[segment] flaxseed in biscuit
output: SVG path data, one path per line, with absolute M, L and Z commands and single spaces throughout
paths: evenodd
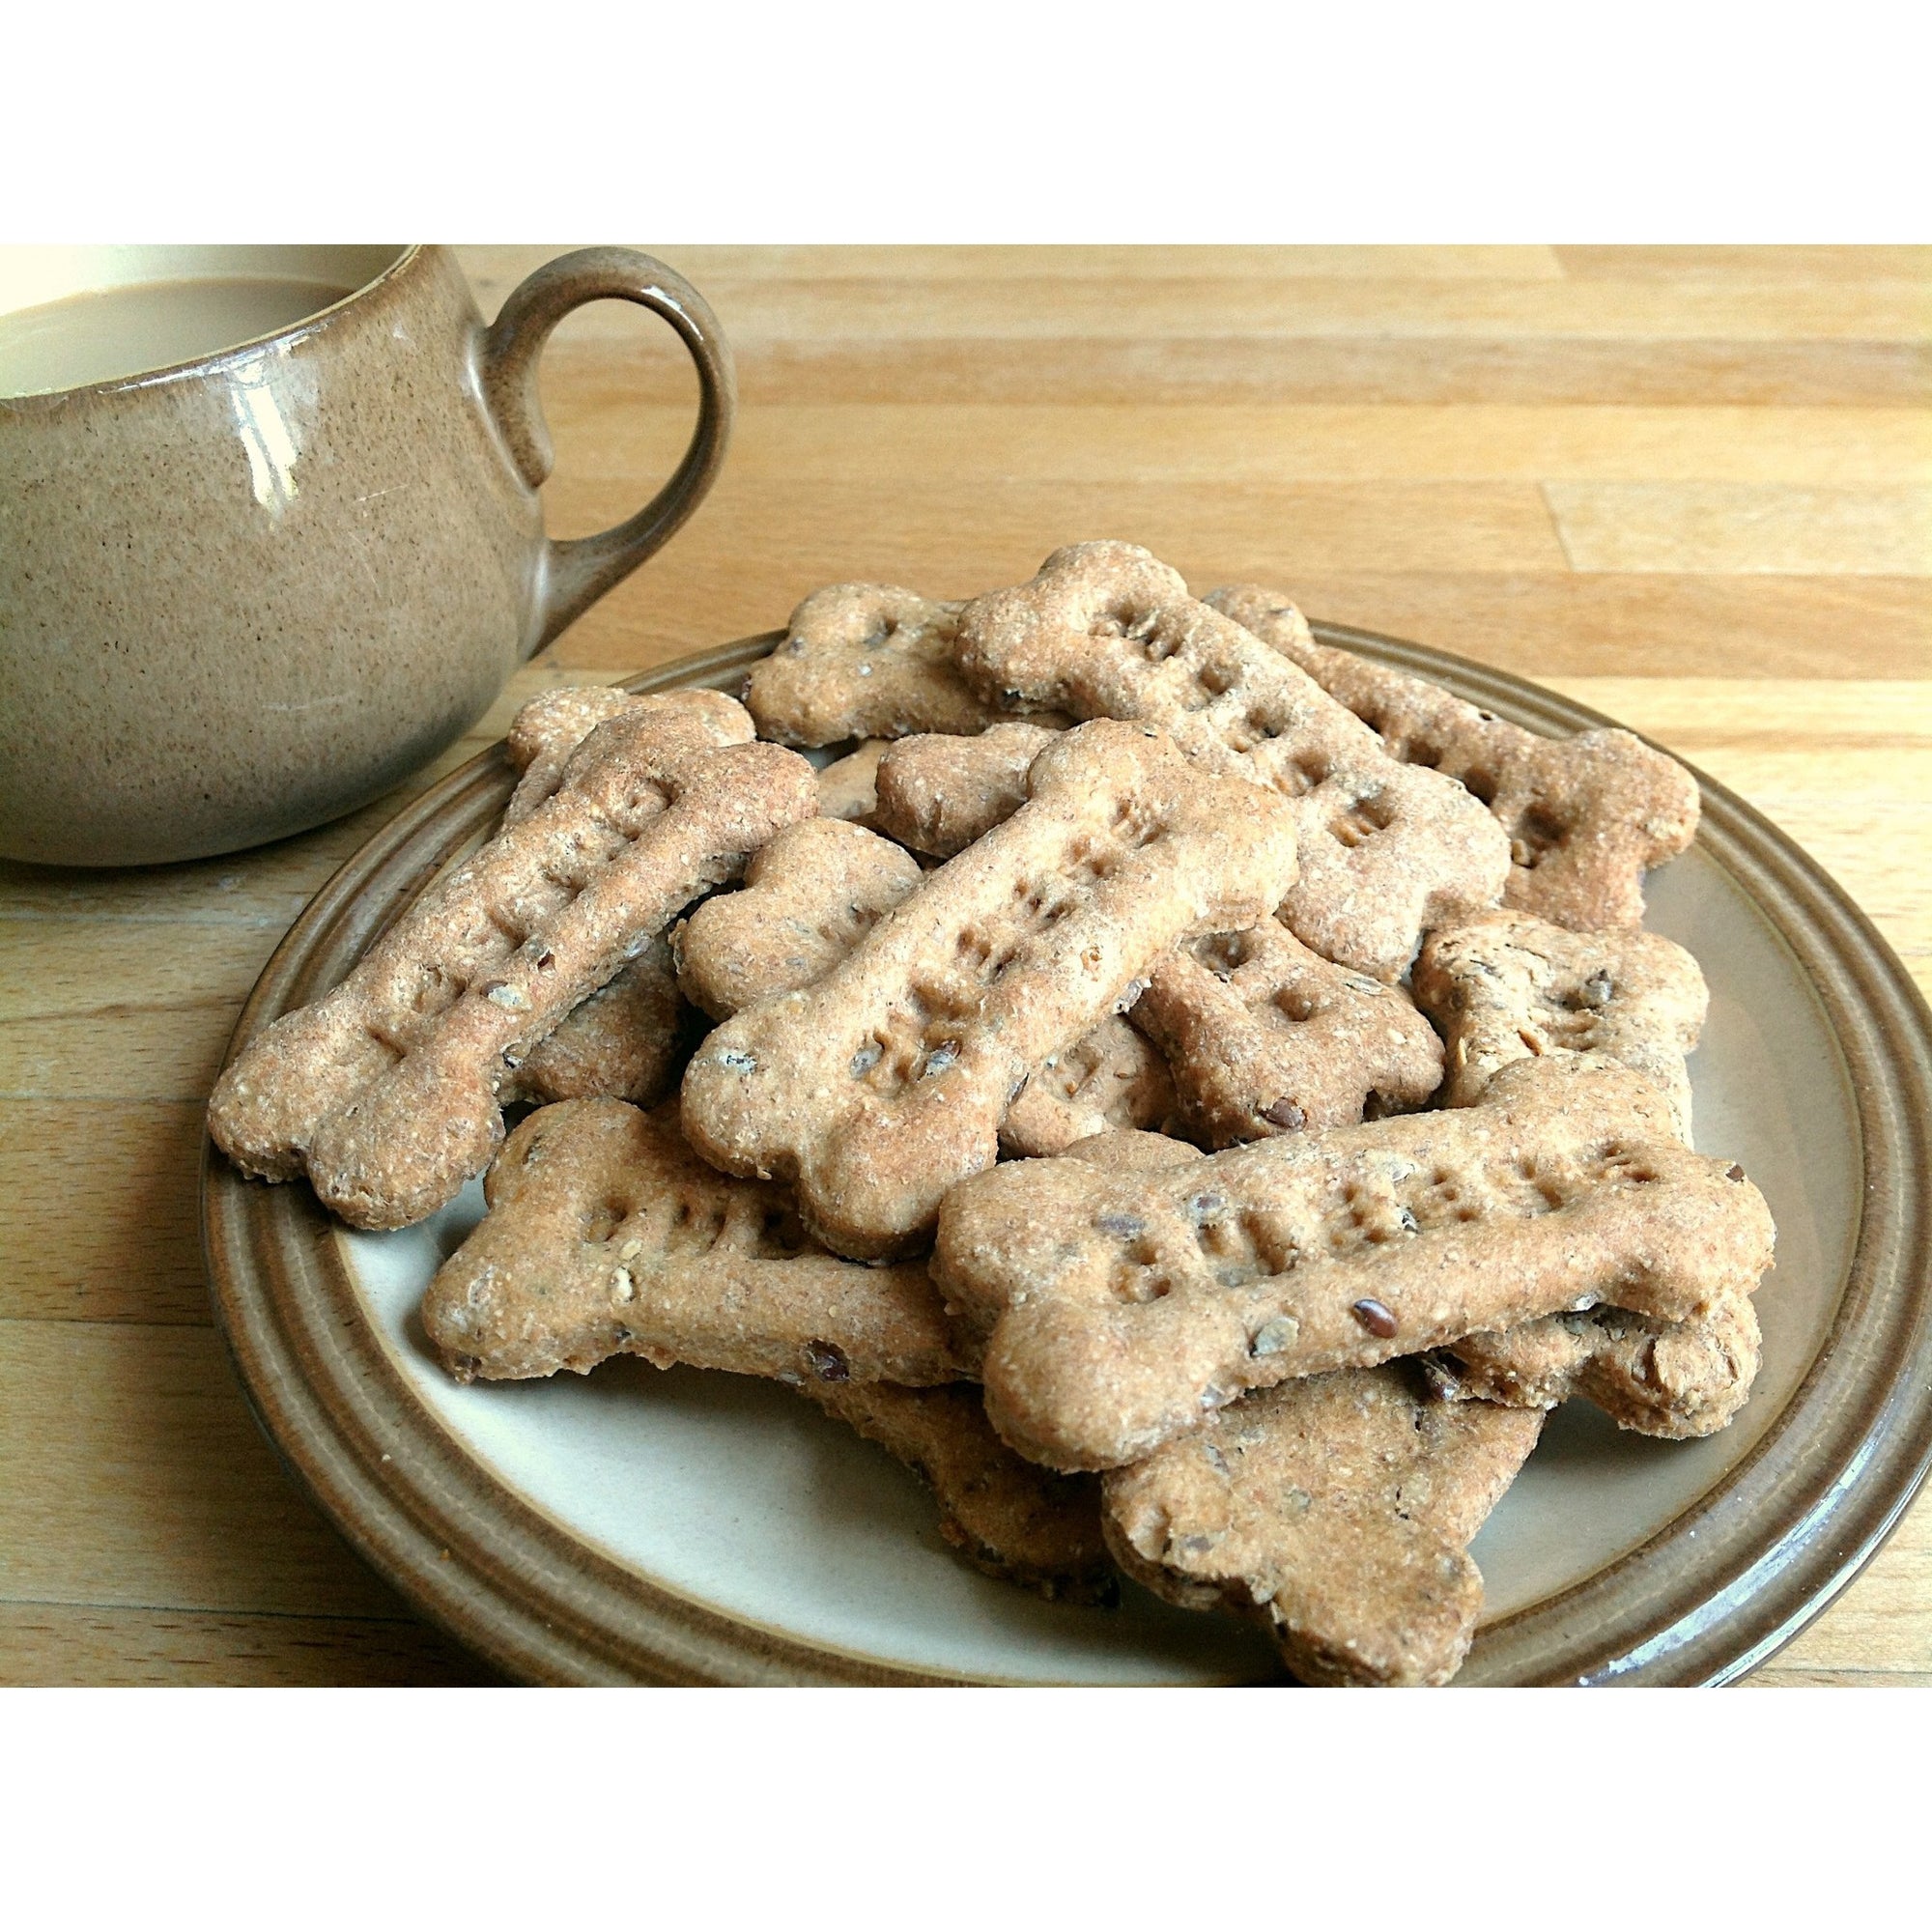
M 1708 1006 L 1708 990 L 1694 957 L 1671 941 L 1647 931 L 1577 932 L 1520 912 L 1499 911 L 1430 934 L 1412 976 L 1416 1003 L 1441 1029 L 1448 1044 L 1444 1104 L 1459 1107 L 1478 1100 L 1498 1068 L 1530 1056 L 1587 1051 L 1617 1061 L 1649 1077 L 1669 1101 L 1678 1137 L 1690 1144 L 1691 1096 L 1685 1058 L 1696 1045 Z
M 715 749 L 656 712 L 625 713 L 598 726 L 572 755 L 559 791 L 427 891 L 334 990 L 259 1034 L 220 1077 L 208 1115 L 214 1141 L 245 1173 L 281 1180 L 306 1170 L 319 1197 L 344 1219 L 364 1228 L 399 1228 L 431 1213 L 485 1167 L 502 1137 L 500 1094 L 530 1050 L 573 1009 L 642 953 L 685 904 L 741 870 L 748 856 L 780 830 L 817 809 L 812 770 L 798 754 L 758 743 Z
M 932 1269 L 969 1362 L 979 1350 L 989 1415 L 1004 1438 L 1028 1457 L 1062 1469 L 1105 1468 L 1139 1460 L 1251 1388 L 1454 1344 L 1460 1338 L 1605 1301 L 1666 1321 L 1684 1321 L 1751 1289 L 1771 1262 L 1773 1229 L 1765 1202 L 1738 1166 L 1690 1153 L 1675 1141 L 1666 1103 L 1641 1075 L 1584 1055 L 1522 1061 L 1498 1072 L 1479 1106 L 1272 1138 L 1194 1162 L 1139 1173 L 1074 1159 L 1016 1162 L 956 1184 L 942 1208 Z
M 1226 615 L 1189 597 L 1179 575 L 1135 545 L 1096 541 L 1053 552 L 1031 582 L 976 599 L 958 618 L 957 663 L 989 702 L 1148 722 L 1167 729 L 1182 752 L 1208 770 L 1267 787 L 1291 802 L 1299 834 L 1301 876 L 1279 911 L 1290 929 L 1323 956 L 1391 981 L 1406 972 L 1425 929 L 1498 903 L 1510 870 L 1508 839 L 1488 812 L 1454 780 L 1388 757 L 1376 736 L 1301 669 Z
M 1683 766 L 1623 729 L 1600 727 L 1563 740 L 1547 738 L 1506 722 L 1431 683 L 1349 651 L 1317 643 L 1301 614 L 1285 596 L 1257 585 L 1236 585 L 1212 592 L 1206 600 L 1289 658 L 1379 734 L 1391 757 L 1438 770 L 1463 783 L 1489 807 L 1510 836 L 1512 865 L 1504 900 L 1510 906 L 1580 931 L 1637 925 L 1643 915 L 1642 874 L 1689 847 L 1701 809 L 1696 781 Z
M 1034 758 L 1059 736 L 1057 730 L 1022 722 L 1006 722 L 972 736 L 919 734 L 899 740 L 889 748 L 877 766 L 875 824 L 879 830 L 913 850 L 950 859 L 1015 812 L 1028 797 L 1027 775 Z
M 696 1157 L 682 1140 L 673 1104 L 647 1115 L 618 1101 L 584 1099 L 528 1115 L 510 1135 L 485 1184 L 490 1212 L 434 1278 L 422 1306 L 423 1326 L 450 1371 L 461 1379 L 543 1378 L 566 1367 L 581 1373 L 619 1353 L 807 1383 L 883 1380 L 914 1386 L 952 1380 L 960 1373 L 923 1264 L 869 1268 L 831 1257 L 804 1235 L 786 1189 L 721 1176 Z
M 678 981 L 687 997 L 716 1019 L 724 1019 L 758 1001 L 811 983 L 836 965 L 883 916 L 918 887 L 923 878 L 917 861 L 891 840 L 843 820 L 813 817 L 784 829 L 750 860 L 741 890 L 710 898 L 682 923 L 676 939 Z
M 955 1181 L 994 1163 L 998 1128 L 1029 1074 L 1135 995 L 1151 962 L 1177 941 L 1262 917 L 1294 879 L 1293 818 L 1279 798 L 1199 770 L 1153 728 L 1103 721 L 1067 733 L 1034 762 L 1029 804 L 940 869 L 882 920 L 844 961 L 812 986 L 763 1003 L 719 1027 L 690 1063 L 683 1086 L 685 1130 L 701 1154 L 728 1172 L 795 1179 L 808 1226 L 834 1250 L 865 1259 L 910 1252 L 927 1238 L 942 1197 Z
M 1323 959 L 1294 938 L 1278 921 L 1268 920 L 1243 931 L 1211 935 L 1178 948 L 1157 964 L 1133 1013 L 1133 1024 L 1158 1046 L 1172 1073 L 1183 1122 L 1206 1146 L 1220 1149 L 1280 1133 L 1352 1123 L 1365 1116 L 1411 1110 L 1426 1103 L 1441 1080 L 1442 1043 L 1405 991 Z
M 1440 1685 L 1452 1678 L 1468 1651 L 1482 1605 L 1482 1581 L 1467 1546 L 1530 1454 L 1543 1422 L 1541 1411 L 1428 1401 L 1406 1363 L 1309 1377 L 1253 1395 L 1207 1419 L 1198 1431 L 1102 1479 L 1107 1541 L 1128 1576 L 1185 1607 L 1228 1610 L 1268 1628 L 1296 1677 L 1319 1685 Z
M 1054 1601 L 1111 1605 L 1119 1601 L 1119 1584 L 1100 1526 L 1098 1478 L 1057 1475 L 1018 1457 L 1001 1441 L 986 1419 L 979 1387 L 965 1382 L 912 1389 L 882 1382 L 827 1382 L 814 1378 L 801 1391 L 837 1418 L 888 1450 L 931 1489 L 940 1506 L 940 1532 L 973 1568 Z

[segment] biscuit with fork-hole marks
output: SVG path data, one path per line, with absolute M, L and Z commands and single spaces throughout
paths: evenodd
M 1297 940 L 1276 920 L 1237 932 L 1217 934 L 1184 944 L 1159 962 L 1133 1011 L 1133 1024 L 1158 1046 L 1172 1071 L 1181 1118 L 1196 1138 L 1217 1150 L 1279 1133 L 1347 1124 L 1376 1115 L 1411 1110 L 1426 1104 L 1442 1078 L 1442 1043 L 1405 991 L 1323 959 Z
M 1697 1043 L 1708 1006 L 1708 989 L 1696 961 L 1685 949 L 1659 934 L 1638 930 L 1579 933 L 1522 913 L 1500 911 L 1435 931 L 1426 941 L 1412 977 L 1416 1004 L 1440 1027 L 1447 1044 L 1443 1104 L 1457 1107 L 1478 1100 L 1498 1068 L 1524 1058 L 1570 1052 L 1599 1053 L 1650 1077 L 1669 1101 L 1678 1137 L 1690 1145 L 1691 1095 L 1686 1059 Z
M 1179 939 L 1259 918 L 1294 878 L 1293 817 L 1279 797 L 1199 770 L 1155 728 L 1107 721 L 1069 731 L 1033 764 L 1029 804 L 939 870 L 877 923 L 851 954 L 817 983 L 740 1013 L 706 1039 L 684 1075 L 684 1121 L 694 1146 L 725 1171 L 795 1179 L 808 1225 L 836 1251 L 868 1259 L 911 1252 L 929 1238 L 941 1198 L 955 1181 L 993 1164 L 1004 1115 L 1033 1070 L 1137 995 L 1150 964 Z
M 1577 1056 L 1522 1062 L 1498 1073 L 1480 1105 L 1268 1139 L 1193 1162 L 1143 1172 L 1115 1171 L 1074 1158 L 1012 1163 L 956 1185 L 944 1202 L 932 1265 L 968 1361 L 978 1359 L 993 1424 L 1019 1452 L 1060 1469 L 1104 1468 L 1138 1460 L 1248 1390 L 1334 1368 L 1369 1366 L 1553 1313 L 1605 1302 L 1672 1322 L 1703 1313 L 1728 1293 L 1749 1293 L 1772 1261 L 1773 1227 L 1764 1200 L 1737 1166 L 1692 1153 L 1676 1143 L 1664 1100 L 1643 1077 L 1613 1064 Z
M 1406 970 L 1425 929 L 1499 902 L 1509 874 L 1508 839 L 1490 813 L 1453 779 L 1389 758 L 1374 734 L 1296 666 L 1226 615 L 1189 597 L 1180 576 L 1138 546 L 1094 541 L 1056 550 L 1030 582 L 975 599 L 959 618 L 958 663 L 990 700 L 1160 724 L 1203 767 L 1272 789 L 1292 803 L 1300 836 L 1301 876 L 1279 911 L 1292 931 L 1323 956 L 1391 981 Z
M 638 696 L 613 686 L 561 687 L 537 694 L 519 708 L 505 740 L 507 753 L 521 776 L 502 817 L 503 829 L 524 820 L 559 788 L 572 756 L 594 729 L 611 719 L 624 716 L 656 718 L 668 731 L 689 726 L 695 741 L 721 746 L 751 742 L 757 736 L 753 719 L 743 706 L 724 694 L 706 687 Z
M 1033 1072 L 1024 1089 L 1009 1108 L 1000 1131 L 1000 1146 L 1005 1152 L 1028 1156 L 1055 1156 L 1081 1140 L 1118 1130 L 1174 1131 L 1178 1126 L 1175 1087 L 1166 1062 L 1156 1048 L 1122 1017 L 1110 1014 L 1080 1039 L 1051 1057 Z
M 1510 837 L 1511 869 L 1504 897 L 1510 907 L 1583 931 L 1637 925 L 1643 916 L 1643 872 L 1682 853 L 1693 838 L 1701 810 L 1697 782 L 1680 763 L 1620 727 L 1598 727 L 1562 740 L 1546 737 L 1505 721 L 1432 683 L 1346 649 L 1320 644 L 1288 598 L 1261 586 L 1244 583 L 1210 592 L 1206 600 L 1288 657 L 1378 733 L 1391 757 L 1439 771 L 1462 783 L 1489 808 Z
M 960 1371 L 923 1264 L 871 1268 L 831 1256 L 805 1235 L 785 1188 L 719 1175 L 693 1153 L 682 1138 L 674 1104 L 647 1114 L 619 1101 L 566 1102 L 529 1115 L 512 1133 L 485 1183 L 490 1212 L 435 1276 L 421 1306 L 424 1328 L 448 1368 L 460 1378 L 527 1378 L 588 1369 L 616 1354 L 637 1354 L 664 1368 L 678 1362 L 794 1382 L 859 1380 L 922 1385 L 955 1379 Z
M 223 1074 L 209 1104 L 214 1141 L 244 1172 L 280 1180 L 306 1171 L 318 1196 L 343 1219 L 362 1228 L 399 1228 L 433 1212 L 485 1167 L 502 1138 L 501 1094 L 533 1046 L 633 959 L 698 895 L 739 874 L 748 857 L 780 830 L 817 810 L 812 768 L 794 753 L 760 743 L 717 748 L 666 726 L 661 713 L 626 713 L 597 727 L 572 756 L 560 791 L 426 891 L 336 988 L 257 1035 Z

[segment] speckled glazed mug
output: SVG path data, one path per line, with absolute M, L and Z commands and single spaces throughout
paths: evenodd
M 0 264 L 0 308 L 43 328 L 79 330 L 46 303 L 105 290 L 124 306 L 146 288 L 225 275 L 314 284 L 321 305 L 270 334 L 139 373 L 30 394 L 0 374 L 0 856 L 91 867 L 183 860 L 256 844 L 316 825 L 374 798 L 452 742 L 486 709 L 513 668 L 659 548 L 698 504 L 721 466 L 735 402 L 731 360 L 711 310 L 689 284 L 648 255 L 613 247 L 561 256 L 526 279 L 486 328 L 455 259 L 436 247 L 19 251 Z M 628 522 L 582 541 L 547 540 L 537 493 L 552 464 L 535 381 L 543 342 L 570 309 L 611 297 L 640 304 L 669 321 L 696 362 L 701 397 L 697 427 L 680 466 L 657 497 Z

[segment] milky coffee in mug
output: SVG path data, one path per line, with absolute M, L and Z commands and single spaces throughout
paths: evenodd
M 512 669 L 661 545 L 700 500 L 721 463 L 734 397 L 728 353 L 702 298 L 652 257 L 613 247 L 566 255 L 526 279 L 486 329 L 452 257 L 431 247 L 0 249 L 0 856 L 78 865 L 147 863 L 232 850 L 310 827 L 373 798 L 446 747 L 485 710 Z M 535 395 L 536 356 L 554 325 L 579 303 L 606 297 L 640 302 L 672 322 L 697 364 L 703 402 L 691 449 L 660 496 L 624 526 L 576 543 L 546 540 L 537 495 L 551 457 Z

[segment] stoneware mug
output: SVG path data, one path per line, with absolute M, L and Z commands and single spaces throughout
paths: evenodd
M 303 830 L 368 802 L 451 743 L 485 711 L 513 669 L 659 548 L 699 503 L 721 466 L 735 404 L 731 358 L 709 307 L 690 285 L 649 255 L 611 246 L 566 254 L 527 277 L 486 328 L 458 264 L 444 248 L 412 247 L 0 250 L 0 856 L 81 867 L 163 862 L 238 849 Z M 582 303 L 611 297 L 643 305 L 671 323 L 696 364 L 702 402 L 685 458 L 656 497 L 623 525 L 581 541 L 548 541 L 537 496 L 552 460 L 535 386 L 539 352 L 559 320 Z

